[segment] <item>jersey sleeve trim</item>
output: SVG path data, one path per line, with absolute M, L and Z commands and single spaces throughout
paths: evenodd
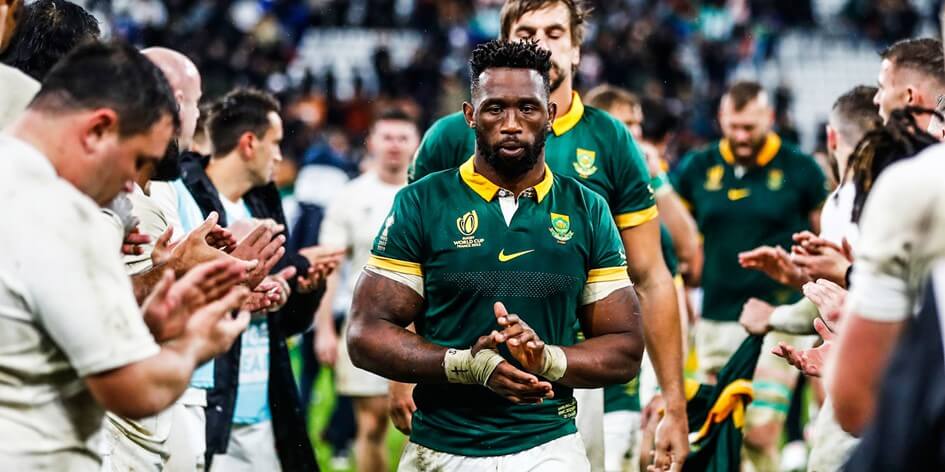
M 367 265 L 404 274 L 419 276 L 423 276 L 421 264 L 417 263 L 398 260 L 374 255 L 370 255 Z
M 658 217 L 659 213 L 656 204 L 646 209 L 617 215 L 614 218 L 617 226 L 620 230 L 637 226 L 655 219 Z
M 614 267 L 594 269 L 589 271 L 585 284 L 589 284 L 602 282 L 621 281 L 625 280 L 629 282 L 629 277 L 626 266 L 622 266 L 620 267 Z

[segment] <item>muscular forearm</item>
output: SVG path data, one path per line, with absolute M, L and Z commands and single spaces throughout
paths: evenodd
M 388 321 L 376 319 L 369 320 L 353 311 L 352 321 L 348 329 L 348 349 L 354 365 L 395 381 L 411 383 L 430 382 L 443 383 L 447 381 L 443 366 L 443 360 L 447 349 L 429 342 L 420 336 Z
M 642 308 L 643 334 L 650 358 L 653 364 L 660 387 L 669 409 L 685 409 L 682 375 L 682 346 L 681 331 L 677 300 L 671 276 L 665 266 L 660 265 L 651 269 L 648 276 L 639 278 L 636 287 Z
M 628 382 L 638 374 L 642 357 L 643 347 L 631 333 L 614 333 L 593 338 L 569 347 L 563 347 L 567 360 L 567 370 L 559 382 L 572 387 L 581 388 L 595 388 L 624 383 Z
M 136 419 L 154 415 L 166 409 L 177 400 L 187 387 L 196 365 L 197 354 L 193 345 L 182 341 L 174 341 L 163 344 L 160 353 L 135 363 L 103 373 L 87 377 L 86 382 L 98 402 L 106 409 L 124 417 Z

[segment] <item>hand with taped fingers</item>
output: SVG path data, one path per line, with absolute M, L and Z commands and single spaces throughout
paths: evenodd
M 511 402 L 517 404 L 530 404 L 541 403 L 545 399 L 553 398 L 554 394 L 551 383 L 539 380 L 537 376 L 519 369 L 504 361 L 497 365 L 485 384 L 489 389 Z M 480 337 L 471 349 L 471 353 L 474 357 L 479 351 L 487 349 L 495 350 L 499 344 L 505 340 L 496 330 L 487 335 Z

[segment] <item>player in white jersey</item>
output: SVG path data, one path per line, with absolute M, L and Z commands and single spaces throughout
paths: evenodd
M 332 317 L 335 295 L 341 286 L 348 289 L 339 290 L 350 299 L 345 301 L 348 306 L 360 270 L 367 262 L 374 239 L 390 210 L 396 194 L 407 182 L 407 170 L 419 143 L 419 131 L 412 119 L 402 111 L 392 110 L 379 114 L 367 139 L 369 170 L 344 186 L 328 207 L 320 232 L 320 244 L 347 249 L 349 268 L 345 281 L 340 274 L 331 275 L 317 315 L 316 353 L 321 363 L 335 366 L 336 389 L 339 393 L 353 397 L 357 427 L 357 434 L 355 446 L 357 469 L 361 471 L 386 470 L 388 466 L 386 439 L 388 407 L 388 381 L 380 376 L 355 367 L 348 354 L 345 342 L 340 342 L 335 332 Z

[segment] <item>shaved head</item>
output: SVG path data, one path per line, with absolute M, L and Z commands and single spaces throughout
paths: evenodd
M 179 106 L 179 111 L 182 127 L 178 138 L 180 149 L 185 150 L 189 148 L 193 139 L 199 114 L 198 103 L 202 95 L 200 74 L 196 66 L 188 57 L 174 50 L 158 47 L 142 50 L 145 56 L 161 69 L 172 89 Z

